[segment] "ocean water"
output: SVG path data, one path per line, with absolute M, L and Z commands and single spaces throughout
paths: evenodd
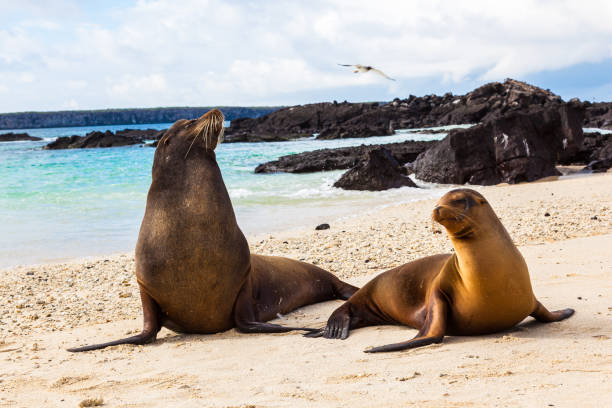
M 150 183 L 154 148 L 131 146 L 102 149 L 46 150 L 41 148 L 57 137 L 76 134 L 83 135 L 93 130 L 115 130 L 127 128 L 167 128 L 170 124 L 133 125 L 14 130 L 46 139 L 42 141 L 8 142 L 0 143 L 0 268 L 130 251 L 134 249 Z M 386 205 L 442 195 L 449 187 L 420 183 L 422 189 L 404 187 L 383 192 L 360 192 L 339 190 L 331 186 L 344 171 L 336 171 L 305 174 L 254 174 L 253 170 L 259 164 L 289 154 L 318 149 L 367 144 L 390 143 L 408 140 L 430 140 L 443 138 L 446 134 L 422 135 L 400 130 L 396 135 L 356 139 L 318 141 L 311 138 L 289 142 L 221 144 L 217 149 L 217 158 L 241 228 L 248 235 L 265 233 L 305 226 L 312 226 L 338 218 L 367 216 L 368 211 Z

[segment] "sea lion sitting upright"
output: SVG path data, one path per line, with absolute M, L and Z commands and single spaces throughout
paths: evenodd
M 224 117 L 220 111 L 212 110 L 196 120 L 179 120 L 166 132 L 156 148 L 152 172 L 152 182 L 148 195 L 146 209 L 135 250 L 135 271 L 140 290 L 143 310 L 143 330 L 139 335 L 105 343 L 69 349 L 73 352 L 87 351 L 120 344 L 143 344 L 153 342 L 162 326 L 184 333 L 215 333 L 236 327 L 243 332 L 283 332 L 302 328 L 285 327 L 265 322 L 304 305 L 337 298 L 348 299 L 358 288 L 343 282 L 330 273 L 313 265 L 281 257 L 251 255 L 246 239 L 238 226 L 229 196 L 216 161 L 214 150 L 222 138 Z
M 570 317 L 575 311 L 571 309 L 549 312 L 534 296 L 526 263 L 504 227 L 484 197 L 476 191 L 469 189 L 458 189 L 449 192 L 442 197 L 433 211 L 433 219 L 445 227 L 455 249 L 455 254 L 444 254 L 426 257 L 387 271 L 374 278 L 332 313 L 325 328 L 304 336 L 347 339 L 350 329 L 374 325 L 396 324 L 408 326 L 420 330 L 412 340 L 364 350 L 368 352 L 385 352 L 409 349 L 442 342 L 444 335 L 479 335 L 497 332 L 511 328 L 530 315 L 540 322 L 555 322 Z

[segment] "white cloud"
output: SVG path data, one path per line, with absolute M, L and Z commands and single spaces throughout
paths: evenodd
M 117 81 L 109 80 L 108 92 L 113 96 L 123 97 L 127 95 L 136 94 L 140 95 L 157 94 L 166 90 L 167 86 L 165 76 L 157 73 L 143 76 L 126 75 Z
M 28 29 L 38 29 L 43 30 L 54 31 L 58 30 L 62 27 L 58 22 L 44 19 L 35 19 L 31 20 L 26 20 L 20 23 L 20 27 Z
M 33 74 L 26 72 L 24 72 L 18 76 L 18 82 L 25 83 L 30 83 L 34 82 L 36 78 L 35 77 Z
M 87 86 L 87 82 L 83 80 L 68 80 L 66 84 L 70 89 L 79 90 L 84 88 Z
M 66 109 L 75 110 L 79 108 L 79 105 L 75 99 L 70 99 L 62 104 L 60 108 L 62 109 Z
M 261 2 L 183 0 L 180 5 L 170 0 L 139 1 L 131 6 L 109 6 L 104 13 L 87 11 L 88 3 L 64 0 L 61 4 L 67 18 L 59 13 L 47 14 L 33 2 L 26 2 L 25 15 L 0 29 L 0 70 L 9 80 L 4 82 L 11 93 L 17 92 L 16 83 L 24 74 L 36 79 L 35 83 L 21 85 L 19 98 L 0 101 L 0 111 L 56 108 L 68 100 L 77 100 L 83 108 L 142 106 L 296 103 L 325 99 L 340 99 L 348 92 L 352 97 L 368 100 L 390 98 L 414 92 L 413 84 L 428 78 L 450 89 L 466 81 L 497 80 L 612 58 L 612 3 L 605 1 L 584 2 L 519 0 L 500 3 L 480 0 L 459 2 L 437 1 L 424 2 L 347 0 L 298 2 L 289 1 Z M 372 74 L 356 75 L 336 63 L 375 65 L 399 81 L 394 83 Z M 9 7 L 8 14 L 17 12 Z

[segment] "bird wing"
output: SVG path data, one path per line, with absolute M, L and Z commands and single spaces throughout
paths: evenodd
M 337 65 L 349 67 L 354 65 L 351 64 L 339 64 Z
M 395 81 L 396 80 L 388 76 L 384 73 L 378 69 L 374 68 L 371 68 L 370 71 L 374 72 L 386 78 L 387 79 Z

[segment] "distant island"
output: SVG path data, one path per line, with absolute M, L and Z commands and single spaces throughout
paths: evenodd
M 193 118 L 198 117 L 214 107 L 161 107 L 153 108 L 116 109 L 92 110 L 33 112 L 0 113 L 0 129 L 22 129 L 62 127 L 117 125 L 138 124 L 171 123 L 182 118 Z M 258 107 L 240 107 L 228 106 L 226 107 L 215 107 L 221 110 L 229 121 L 239 118 L 256 118 L 273 112 L 281 108 L 272 106 Z

